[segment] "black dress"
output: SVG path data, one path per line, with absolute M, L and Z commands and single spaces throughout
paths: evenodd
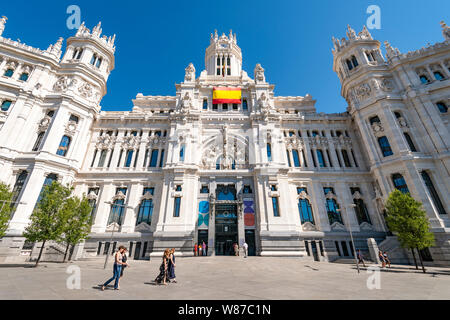
M 126 267 L 126 265 L 120 265 L 122 266 L 121 271 L 120 277 L 124 276 L 123 275 L 124 270 Z M 122 262 L 125 263 L 127 262 L 127 258 L 126 254 L 123 254 Z
M 175 273 L 175 267 L 174 265 L 175 261 L 175 257 L 176 256 L 172 255 L 173 263 L 172 262 L 169 258 L 168 263 L 168 278 L 171 280 L 176 278 Z
M 163 257 L 163 260 L 161 265 L 160 266 L 160 272 L 158 276 L 156 277 L 155 282 L 159 284 L 163 281 L 165 277 L 167 280 L 167 270 L 165 269 L 165 265 L 166 257 Z

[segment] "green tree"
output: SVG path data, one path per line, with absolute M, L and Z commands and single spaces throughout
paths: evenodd
M 395 191 L 391 192 L 387 200 L 386 205 L 387 214 L 386 221 L 391 231 L 396 234 L 400 243 L 403 248 L 411 249 L 415 261 L 414 250 L 415 248 L 418 252 L 423 272 L 426 273 L 419 250 L 430 247 L 434 245 L 434 235 L 429 231 L 430 227 L 426 212 L 424 211 L 420 202 L 411 197 L 409 193 L 405 194 L 396 189 Z
M 12 192 L 10 190 L 9 186 L 2 182 L 0 182 L 0 238 L 2 238 L 6 233 L 6 232 L 11 214 L 12 209 L 11 208 L 11 204 L 10 202 L 13 196 Z
M 91 219 L 91 213 L 92 209 L 87 198 L 83 196 L 82 200 L 75 196 L 68 199 L 65 203 L 63 208 L 63 212 L 65 224 L 62 237 L 61 236 L 60 242 L 64 242 L 66 244 L 66 248 L 63 262 L 65 262 L 70 247 L 71 247 L 69 260 L 70 260 L 75 246 L 83 240 L 87 239 L 88 235 L 90 232 L 92 222 Z
M 65 204 L 72 191 L 71 187 L 61 185 L 59 182 L 55 181 L 50 185 L 46 186 L 41 193 L 41 199 L 37 204 L 30 218 L 32 223 L 25 229 L 24 235 L 28 242 L 42 242 L 42 246 L 39 253 L 35 266 L 37 267 L 40 261 L 45 244 L 48 241 L 56 241 L 61 238 L 66 222 L 66 216 L 64 213 Z

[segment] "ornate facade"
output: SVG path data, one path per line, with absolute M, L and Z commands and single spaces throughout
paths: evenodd
M 176 84 L 175 96 L 146 96 L 137 93 L 131 112 L 102 111 L 99 103 L 106 92 L 107 79 L 114 66 L 114 37 L 103 36 L 100 23 L 90 31 L 83 23 L 74 37 L 68 38 L 64 53 L 62 38 L 45 51 L 2 37 L 7 18 L 0 22 L 0 179 L 14 187 L 15 208 L 7 234 L 0 242 L 0 254 L 5 258 L 23 253 L 27 247 L 22 236 L 43 186 L 55 180 L 73 184 L 78 195 L 86 194 L 92 205 L 93 226 L 90 238 L 78 248 L 77 256 L 102 256 L 120 243 L 126 244 L 136 259 L 160 255 L 163 248 L 174 247 L 183 255 L 192 255 L 194 243 L 208 243 L 208 255 L 229 254 L 232 243 L 249 243 L 251 255 L 311 256 L 318 260 L 333 260 L 352 256 L 351 230 L 357 247 L 367 251 L 367 238 L 373 238 L 381 245 L 388 234 L 383 215 L 383 202 L 394 187 L 410 193 L 424 204 L 437 240 L 428 253 L 435 263 L 446 264 L 450 263 L 449 180 L 450 141 L 448 137 L 449 70 L 450 54 L 449 28 L 442 22 L 444 41 L 404 55 L 386 43 L 386 59 L 381 53 L 379 41 L 374 40 L 366 28 L 357 35 L 349 26 L 346 39 L 334 40 L 334 69 L 342 83 L 342 94 L 349 104 L 346 112 L 331 114 L 317 113 L 312 96 L 275 96 L 273 85 L 266 81 L 263 67 L 257 63 L 252 79 L 242 68 L 242 54 L 235 34 L 212 34 L 205 55 L 205 69 L 198 74 L 193 64 L 187 66 L 183 83 Z M 213 92 L 216 87 L 240 88 L 241 103 L 213 103 Z

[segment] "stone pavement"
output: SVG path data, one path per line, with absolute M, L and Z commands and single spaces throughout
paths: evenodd
M 450 299 L 450 268 L 427 268 L 428 273 L 424 274 L 411 266 L 392 265 L 392 269 L 385 269 L 380 272 L 380 289 L 368 290 L 367 280 L 370 275 L 364 267 L 358 275 L 355 265 L 307 261 L 299 258 L 251 257 L 245 259 L 241 257 L 191 257 L 189 258 L 178 258 L 176 271 L 178 283 L 172 283 L 167 286 L 154 285 L 153 280 L 158 273 L 160 260 L 144 261 L 130 261 L 131 267 L 126 269 L 119 292 L 109 289 L 102 292 L 97 285 L 112 277 L 112 261 L 105 271 L 102 260 L 79 261 L 65 264 L 55 263 L 42 263 L 37 269 L 30 267 L 34 264 L 24 264 L 14 265 L 0 264 L 0 299 L 179 299 L 212 300 L 216 299 L 235 300 L 270 299 L 409 299 Z M 66 281 L 70 275 L 66 273 L 67 268 L 74 265 L 79 266 L 81 273 L 81 290 L 67 290 Z

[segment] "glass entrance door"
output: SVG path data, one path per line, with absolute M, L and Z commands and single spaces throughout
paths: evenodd
M 215 210 L 216 214 L 215 221 L 215 255 L 234 255 L 233 244 L 238 242 L 237 214 L 237 206 L 234 204 L 216 204 Z

